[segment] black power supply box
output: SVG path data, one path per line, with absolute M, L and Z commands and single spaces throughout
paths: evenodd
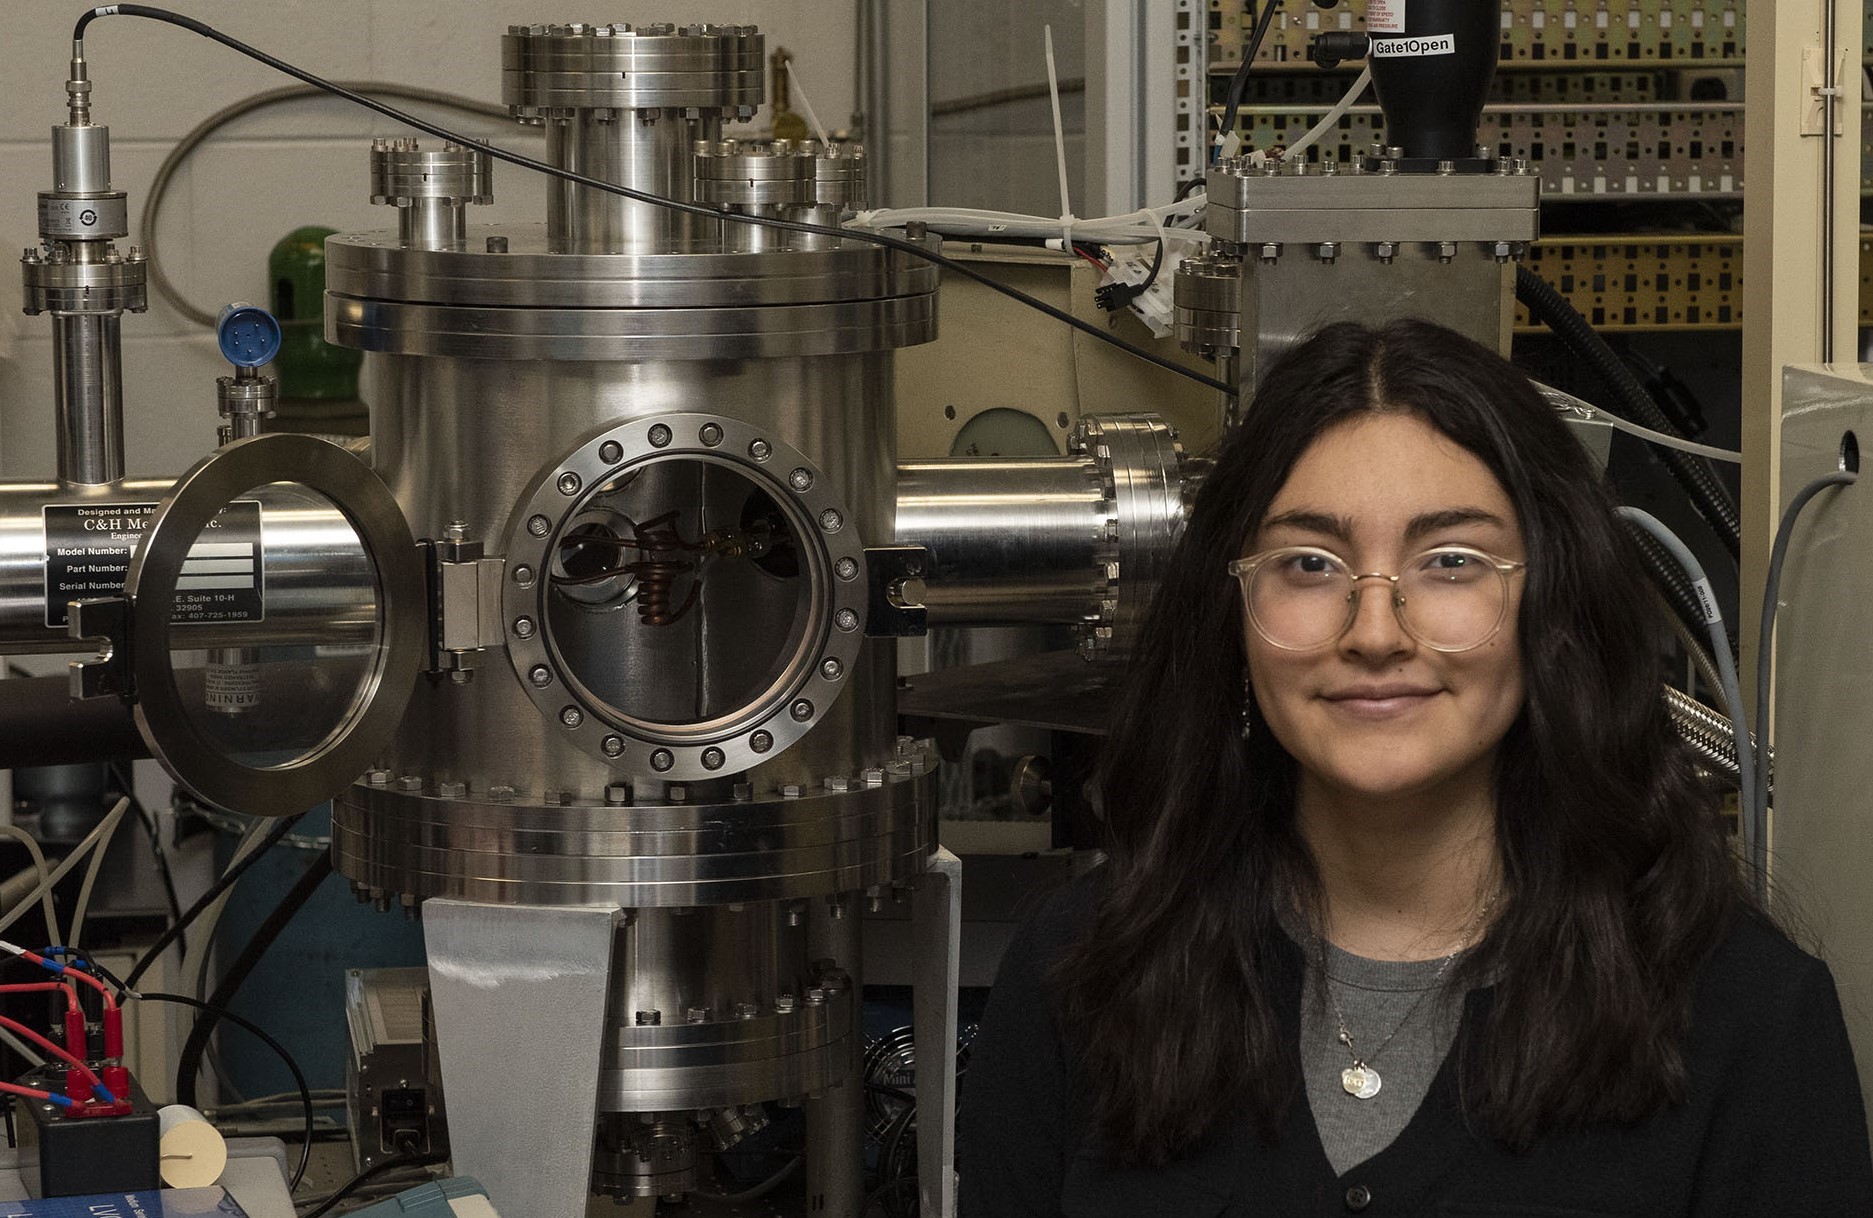
M 16 1110 L 27 1118 L 16 1122 L 20 1173 L 31 1198 L 154 1190 L 161 1187 L 158 1110 L 134 1079 L 129 1078 L 129 1111 L 118 1115 L 75 1115 L 47 1101 L 16 1096 Z M 17 1080 L 23 1085 L 62 1093 L 66 1079 L 62 1068 L 41 1068 Z

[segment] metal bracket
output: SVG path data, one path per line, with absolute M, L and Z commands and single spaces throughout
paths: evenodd
M 422 907 L 433 1016 L 455 1169 L 480 1179 L 502 1214 L 562 1217 L 586 1213 L 615 926 L 621 911 L 605 904 L 562 907 L 498 905 L 432 897 Z M 551 978 L 551 1004 L 542 1003 L 541 978 Z
M 927 610 L 922 604 L 905 599 L 906 584 L 914 580 L 922 580 L 931 567 L 929 551 L 919 544 L 866 547 L 865 554 L 869 590 L 866 632 L 867 637 L 919 637 L 927 634 Z
M 114 696 L 129 700 L 134 697 L 135 685 L 131 660 L 130 601 L 125 596 L 71 602 L 66 629 L 71 638 L 98 643 L 97 655 L 93 659 L 71 662 L 69 666 L 70 694 L 75 700 Z
M 1840 135 L 1845 104 L 1849 97 L 1857 95 L 1857 86 L 1850 86 L 1853 78 L 1849 71 L 1847 52 L 1838 51 L 1831 74 L 1824 47 L 1804 47 L 1801 53 L 1802 88 L 1806 97 L 1800 122 L 1800 135 L 1805 136 Z
M 476 666 L 479 653 L 504 643 L 501 606 L 505 559 L 482 557 L 482 542 L 449 537 L 441 541 L 418 542 L 427 563 L 430 600 L 431 640 L 428 672 L 450 674 L 452 680 L 466 681 Z

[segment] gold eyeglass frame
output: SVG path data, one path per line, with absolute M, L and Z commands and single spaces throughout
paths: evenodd
M 1393 610 L 1401 630 L 1421 646 L 1446 654 L 1455 654 L 1481 647 L 1497 635 L 1508 616 L 1511 576 L 1526 569 L 1526 562 L 1507 560 L 1471 546 L 1445 545 L 1431 547 L 1411 557 L 1405 565 L 1407 570 L 1431 554 L 1455 553 L 1480 560 L 1497 574 L 1501 589 L 1501 606 L 1496 620 L 1481 638 L 1461 646 L 1443 646 L 1422 637 L 1407 621 L 1404 611 L 1406 601 L 1397 588 L 1402 575 L 1378 572 L 1356 573 L 1348 562 L 1333 551 L 1315 546 L 1298 545 L 1279 547 L 1234 560 L 1227 565 L 1228 574 L 1238 581 L 1245 616 L 1261 639 L 1280 650 L 1298 652 L 1318 650 L 1337 643 L 1353 625 L 1358 613 L 1360 583 L 1369 579 L 1381 579 L 1389 583 Z M 1347 575 L 1351 583 L 1346 599 L 1346 618 L 1338 629 L 1318 643 L 1301 646 L 1290 645 L 1273 638 L 1256 615 L 1250 596 L 1250 584 L 1259 568 L 1274 559 L 1302 555 L 1318 556 L 1331 562 Z

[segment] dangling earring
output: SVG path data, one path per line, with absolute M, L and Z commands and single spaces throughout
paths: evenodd
M 1242 708 L 1240 712 L 1240 736 L 1243 741 L 1249 741 L 1253 735 L 1253 724 L 1251 710 L 1253 703 L 1252 689 L 1245 680 Z

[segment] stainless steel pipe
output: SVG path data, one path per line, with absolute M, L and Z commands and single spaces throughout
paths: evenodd
M 598 121 L 583 111 L 574 117 L 551 121 L 546 132 L 548 160 L 562 168 L 649 193 L 687 200 L 693 196 L 688 153 L 694 140 L 715 138 L 721 121 L 665 117 L 640 123 L 628 115 L 624 121 Z M 548 246 L 556 253 L 617 253 L 662 251 L 690 234 L 693 218 L 666 208 L 638 202 L 552 178 L 548 182 Z
M 1167 549 L 1175 536 L 1165 519 L 1128 521 L 1119 510 L 1108 475 L 1095 455 L 1022 459 L 955 459 L 904 463 L 897 468 L 895 540 L 926 545 L 934 558 L 923 598 L 934 624 L 1086 624 L 1098 621 L 1116 579 L 1129 578 L 1118 557 L 1118 536 L 1156 536 Z M 355 597 L 331 592 L 334 581 L 354 586 L 363 556 L 341 514 L 274 488 L 260 488 L 267 621 L 178 630 L 176 639 L 206 646 L 245 646 L 259 643 L 360 641 L 369 636 L 373 623 L 359 618 Z M 54 483 L 0 484 L 0 650 L 14 653 L 71 652 L 75 645 L 48 613 L 46 508 L 61 505 L 154 505 L 170 491 L 170 479 L 127 481 L 105 494 L 78 495 Z M 117 592 L 119 584 L 90 590 L 100 596 Z
M 807 1100 L 804 1110 L 807 1129 L 806 1177 L 808 1212 L 828 1218 L 864 1218 L 864 1146 L 862 1138 L 851 1138 L 850 1130 L 864 1128 L 866 1111 L 863 1063 L 865 1036 L 857 1028 L 840 1049 L 842 1081 Z M 861 925 L 857 910 L 835 917 L 829 908 L 814 909 L 808 938 L 813 958 L 833 961 L 845 975 L 844 990 L 856 1007 L 858 996 L 863 994 Z
M 68 681 L 63 675 L 0 680 L 0 769 L 95 762 L 146 757 L 149 752 L 125 703 L 115 698 L 75 700 L 70 697 Z M 0 908 L 11 908 L 10 904 L 0 900 Z
M 668 198 L 694 199 L 690 154 L 695 142 L 719 140 L 724 120 L 751 118 L 764 93 L 764 43 L 753 26 L 610 24 L 512 26 L 503 40 L 503 97 L 518 118 L 546 124 L 548 160 L 561 168 Z M 548 185 L 548 246 L 554 253 L 662 253 L 682 246 L 701 232 L 701 220 L 554 178 Z
M 53 318 L 53 346 L 57 463 L 59 478 L 67 484 L 88 486 L 109 484 L 124 477 L 121 353 L 121 315 L 111 313 L 56 314 Z
M 934 562 L 922 598 L 933 624 L 1067 624 L 1075 627 L 1082 655 L 1116 654 L 1126 651 L 1182 528 L 1194 466 L 1186 460 L 1173 432 L 1155 415 L 1087 416 L 1071 436 L 1068 457 L 1023 459 L 958 459 L 900 465 L 896 541 L 927 546 Z
M 1078 623 L 1095 619 L 1105 587 L 1112 505 L 1093 459 L 1064 457 L 1024 459 L 962 459 L 908 463 L 899 465 L 896 540 L 927 546 L 934 560 L 923 597 L 932 624 L 991 624 Z
M 466 215 L 461 205 L 449 199 L 422 198 L 413 200 L 407 208 L 399 209 L 399 237 L 402 244 L 427 249 L 460 249 L 466 241 Z
M 439 149 L 425 149 L 413 138 L 375 140 L 371 154 L 371 202 L 396 206 L 399 214 L 399 242 L 406 247 L 451 251 L 463 247 L 466 233 L 466 205 L 491 203 L 493 199 L 491 157 L 484 151 L 446 143 Z
M 859 15 L 866 36 L 861 53 L 864 78 L 862 103 L 864 112 L 861 136 L 866 146 L 870 160 L 871 197 L 886 206 L 907 206 L 923 202 L 900 197 L 894 174 L 896 159 L 894 151 L 896 135 L 892 102 L 893 54 L 891 6 L 886 0 L 860 0 Z
M 142 311 L 148 302 L 141 253 L 132 246 L 127 258 L 118 254 L 112 240 L 129 232 L 125 194 L 110 188 L 109 128 L 90 124 L 81 81 L 72 81 L 71 122 L 53 129 L 54 190 L 39 193 L 38 244 L 22 254 L 22 308 L 27 315 L 52 314 L 57 463 L 60 478 L 70 485 L 104 485 L 120 479 L 124 471 L 120 318 L 124 311 Z
M 261 567 L 265 620 L 210 626 L 177 626 L 171 637 L 177 647 L 229 647 L 285 643 L 338 644 L 370 641 L 376 630 L 372 569 L 354 531 L 337 509 L 281 486 L 257 487 L 251 497 L 260 502 Z M 0 652 L 15 654 L 70 652 L 84 648 L 67 635 L 59 590 L 48 586 L 48 558 L 60 563 L 58 524 L 48 533 L 48 508 L 121 508 L 157 504 L 170 490 L 171 480 L 126 481 L 104 493 L 75 494 L 68 488 L 49 483 L 0 484 Z M 90 572 L 67 573 L 68 587 L 85 586 L 75 600 L 119 593 L 130 556 L 99 554 Z

